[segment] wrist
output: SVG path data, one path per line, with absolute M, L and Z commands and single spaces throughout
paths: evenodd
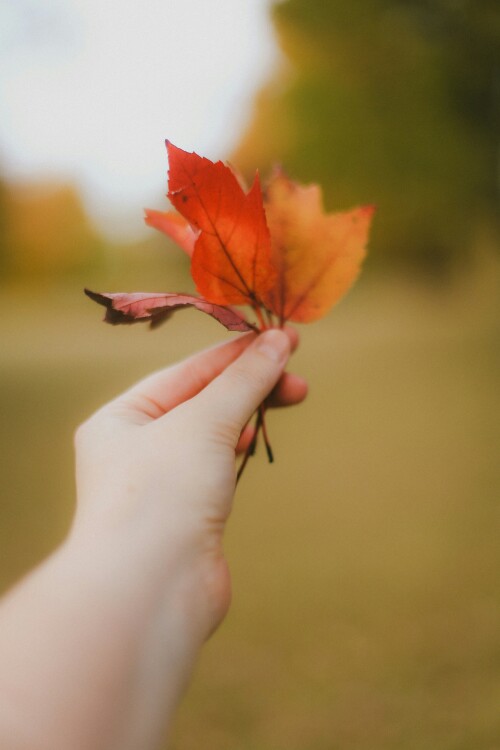
M 221 537 L 222 531 L 208 533 L 206 528 L 170 503 L 170 514 L 166 502 L 160 512 L 150 503 L 144 501 L 137 513 L 127 512 L 115 502 L 109 502 L 106 507 L 94 504 L 77 513 L 64 547 L 73 560 L 90 561 L 92 568 L 107 588 L 140 603 L 141 608 L 161 608 L 164 601 L 181 629 L 194 641 L 203 642 L 219 623 L 226 612 L 230 601 L 230 581 L 226 563 L 222 553 Z

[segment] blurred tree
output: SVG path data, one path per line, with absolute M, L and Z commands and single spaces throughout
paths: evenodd
M 96 258 L 101 248 L 102 242 L 92 227 L 85 213 L 80 199 L 74 188 L 68 185 L 34 184 L 3 184 L 0 191 L 0 259 L 4 276 L 55 276 L 80 270 Z
M 372 246 L 372 257 L 415 262 L 443 273 L 452 259 L 465 256 L 480 228 L 496 226 L 500 116 L 500 7 L 496 0 L 286 0 L 274 6 L 273 13 L 280 43 L 289 62 L 259 96 L 254 121 L 233 159 L 245 174 L 279 160 L 295 178 L 323 184 L 327 208 L 346 208 L 361 202 L 375 202 L 379 209 Z
M 0 280 L 6 275 L 7 271 L 7 188 L 0 176 Z

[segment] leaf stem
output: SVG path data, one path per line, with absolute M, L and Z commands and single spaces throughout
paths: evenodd
M 269 439 L 265 419 L 265 415 L 266 407 L 265 403 L 262 403 L 259 408 L 259 413 L 261 416 L 260 421 L 260 425 L 268 458 L 269 463 L 274 463 L 274 456 L 272 448 Z
M 251 440 L 246 449 L 241 463 L 238 470 L 236 480 L 237 485 L 242 475 L 247 463 L 249 458 L 255 454 L 259 430 L 261 426 L 261 414 L 260 409 L 256 413 L 256 419 L 253 434 Z
M 268 328 L 268 326 L 265 321 L 261 310 L 260 306 L 256 304 L 253 308 L 257 316 L 260 326 L 260 330 L 264 330 Z
M 241 463 L 237 472 L 236 483 L 237 485 L 248 462 L 249 458 L 255 454 L 259 432 L 261 430 L 269 463 L 274 463 L 274 454 L 269 439 L 265 419 L 266 405 L 264 401 L 256 412 L 256 418 L 252 437 L 246 449 Z
M 268 327 L 274 327 L 275 324 L 274 321 L 271 311 L 264 307 L 264 311 L 267 319 Z
M 261 329 L 256 325 L 245 319 L 245 321 L 253 332 L 258 333 L 262 332 L 261 331 Z

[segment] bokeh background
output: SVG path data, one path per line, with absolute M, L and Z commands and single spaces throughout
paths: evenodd
M 72 434 L 76 425 L 98 406 L 140 376 L 227 336 L 215 323 L 194 312 L 183 312 L 154 334 L 141 327 L 114 329 L 100 324 L 100 311 L 81 294 L 83 285 L 102 291 L 192 291 L 184 255 L 142 224 L 142 206 L 165 208 L 166 166 L 163 138 L 210 157 L 228 159 L 249 177 L 279 161 L 295 179 L 322 183 L 329 211 L 369 202 L 378 206 L 369 257 L 358 285 L 325 320 L 302 329 L 302 344 L 292 367 L 311 381 L 307 403 L 269 418 L 277 462 L 269 467 L 260 453 L 248 468 L 239 490 L 226 544 L 234 581 L 234 603 L 225 624 L 208 645 L 178 717 L 172 741 L 174 750 L 498 750 L 500 746 L 500 612 L 498 254 L 500 91 L 500 9 L 494 0 L 216 0 L 8 0 L 0 6 L 0 240 L 0 586 L 5 589 L 60 542 L 70 524 L 74 504 Z

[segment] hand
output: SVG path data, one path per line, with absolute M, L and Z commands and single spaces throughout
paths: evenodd
M 101 409 L 80 428 L 77 435 L 77 482 L 79 503 L 76 526 L 92 525 L 95 530 L 121 526 L 130 534 L 148 518 L 155 538 L 185 557 L 188 572 L 200 574 L 199 589 L 193 603 L 197 610 L 191 614 L 200 620 L 205 635 L 215 628 L 226 611 L 230 596 L 229 579 L 221 545 L 224 526 L 231 509 L 235 484 L 235 450 L 245 449 L 251 433 L 245 426 L 262 401 L 272 392 L 268 403 L 272 406 L 295 404 L 303 400 L 307 391 L 306 383 L 300 377 L 282 373 L 291 349 L 296 347 L 298 339 L 295 329 L 287 329 L 286 334 L 275 329 L 257 337 L 250 334 L 198 354 L 181 363 L 150 376 Z

